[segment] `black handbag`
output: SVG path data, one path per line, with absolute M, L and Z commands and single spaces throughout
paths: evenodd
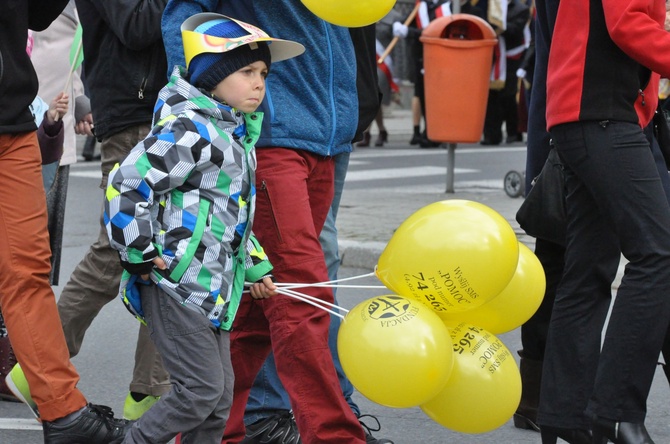
M 552 148 L 540 173 L 532 182 L 532 187 L 516 214 L 516 219 L 522 229 L 529 235 L 533 237 L 546 240 L 561 245 L 565 245 L 566 229 L 565 182 L 563 168 L 555 148 Z
M 668 121 L 668 111 L 661 107 L 660 102 L 653 119 L 654 135 L 657 141 L 665 161 L 667 167 L 670 171 L 670 125 Z

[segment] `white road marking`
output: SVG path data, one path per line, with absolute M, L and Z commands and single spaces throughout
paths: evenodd
M 440 176 L 446 176 L 446 167 L 426 166 L 419 166 L 415 167 L 390 168 L 378 169 L 372 169 L 360 171 L 348 171 L 345 182 L 351 182 L 368 180 L 387 179 L 395 179 L 413 177 Z M 478 172 L 481 170 L 462 168 L 454 168 L 454 174 L 473 173 Z

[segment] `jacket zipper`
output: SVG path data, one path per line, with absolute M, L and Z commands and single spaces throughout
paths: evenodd
M 146 87 L 148 81 L 148 77 L 144 77 L 141 83 L 140 87 L 138 91 L 138 98 L 140 99 L 144 99 L 144 90 Z

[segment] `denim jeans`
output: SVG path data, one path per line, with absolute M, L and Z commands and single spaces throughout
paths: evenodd
M 247 404 L 244 420 L 246 424 L 251 424 L 278 411 L 290 410 L 291 408 L 287 394 L 277 374 L 274 357 L 271 353 L 260 371 L 251 390 Z M 350 155 L 348 152 L 335 157 L 334 195 L 332 204 L 322 232 L 319 238 L 325 257 L 330 280 L 336 280 L 340 263 L 335 222 L 342 193 Z M 356 415 L 360 416 L 360 410 L 351 397 L 353 393 L 353 387 L 343 371 L 339 359 L 337 349 L 337 334 L 341 321 L 339 317 L 331 315 L 329 331 L 329 346 L 331 351 L 341 387 L 346 400 Z
M 589 428 L 589 414 L 617 421 L 643 422 L 646 412 L 646 402 L 670 315 L 670 209 L 649 144 L 637 124 L 608 121 L 568 123 L 552 128 L 551 134 L 566 170 L 568 231 L 564 275 L 558 289 L 549 328 L 543 371 L 538 422 L 542 425 L 572 428 Z M 616 274 L 621 254 L 628 260 L 622 280 L 613 302 L 611 286 Z M 612 309 L 601 347 L 601 334 L 611 303 Z

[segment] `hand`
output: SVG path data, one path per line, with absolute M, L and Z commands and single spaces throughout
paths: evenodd
M 277 294 L 276 291 L 276 286 L 270 276 L 267 276 L 251 285 L 250 291 L 252 298 L 257 299 L 266 299 Z
M 93 130 L 94 126 L 93 123 L 92 114 L 88 112 L 80 121 L 76 123 L 75 128 L 75 133 L 81 135 L 94 136 Z
M 160 257 L 156 257 L 151 261 L 153 262 L 155 267 L 159 269 L 163 270 L 167 269 L 167 266 L 165 262 Z M 148 280 L 149 278 L 149 273 L 140 275 L 140 277 L 144 280 Z
M 402 38 L 406 38 L 408 34 L 408 27 L 405 25 L 399 22 L 394 22 L 393 25 L 393 35 L 396 37 Z
M 63 92 L 61 92 L 54 98 L 50 104 L 49 108 L 47 112 L 47 118 L 50 124 L 61 119 L 67 113 L 69 104 L 69 95 Z

